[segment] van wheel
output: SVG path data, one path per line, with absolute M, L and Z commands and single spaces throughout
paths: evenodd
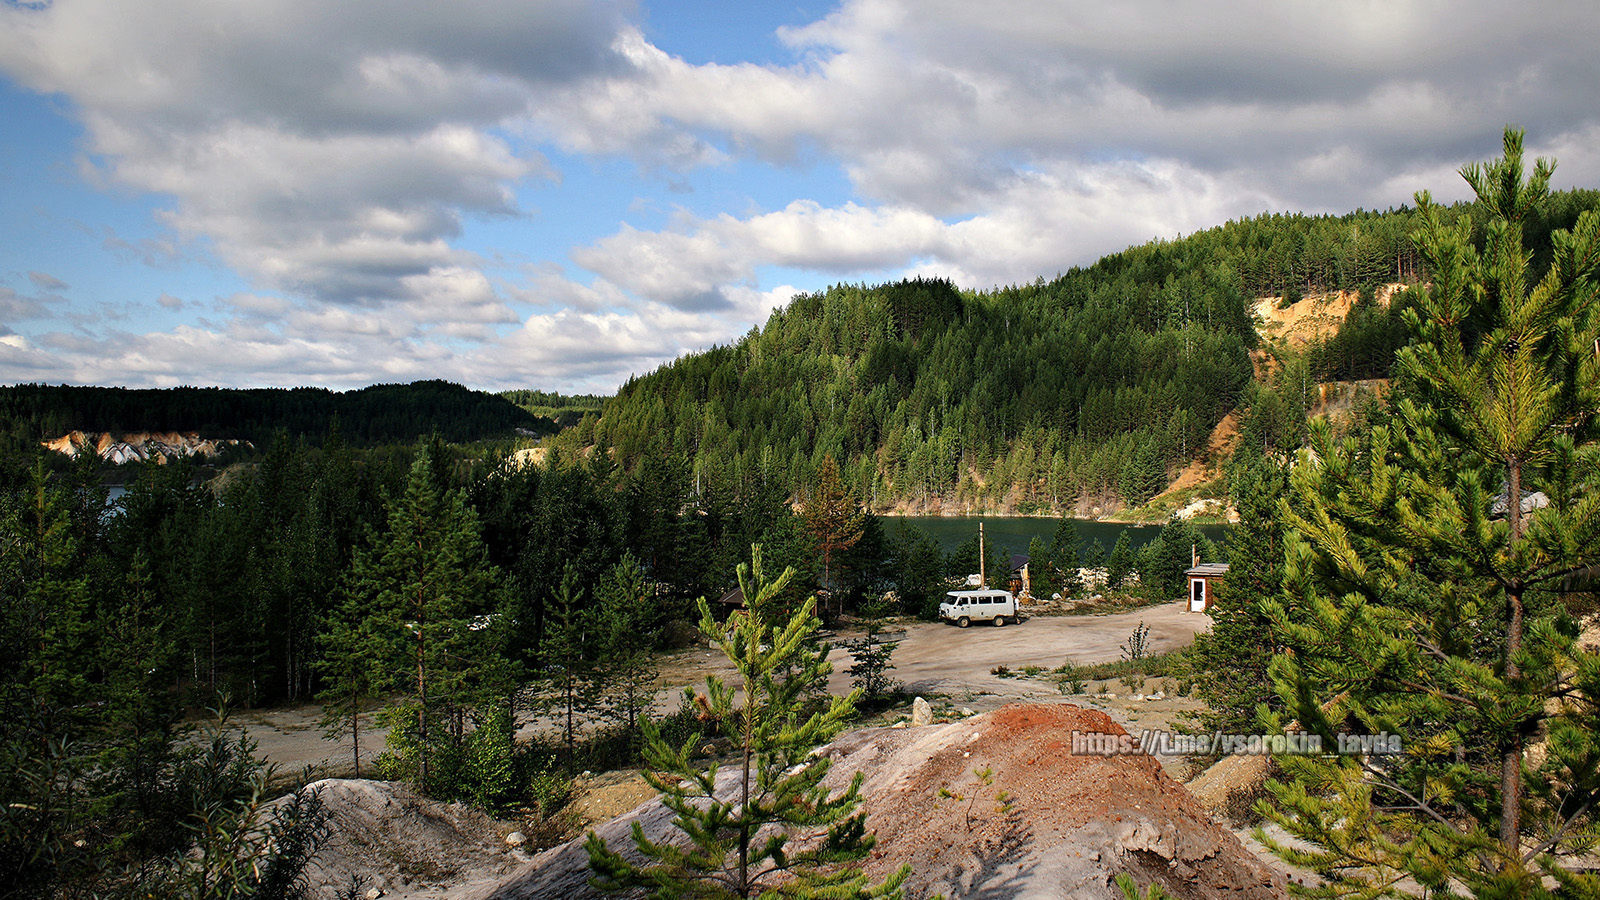
M 1005 616 L 996 616 L 993 624 L 997 627 L 1002 627 L 1007 624 L 1007 620 Z
M 970 624 L 970 620 L 967 616 L 958 617 L 956 624 L 961 628 L 967 628 Z

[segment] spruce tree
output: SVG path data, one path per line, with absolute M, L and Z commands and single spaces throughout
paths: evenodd
M 1048 553 L 1049 565 L 1058 581 L 1056 588 L 1064 597 L 1072 595 L 1081 589 L 1079 571 L 1081 564 L 1082 547 L 1075 520 L 1069 516 L 1062 516 L 1052 537 Z
M 685 698 L 730 741 L 738 757 L 728 768 L 692 760 L 703 736 L 695 733 L 680 746 L 671 746 L 654 725 L 646 722 L 646 778 L 672 812 L 680 838 L 652 841 L 635 822 L 632 842 L 650 864 L 636 865 L 591 832 L 586 845 L 597 886 L 607 889 L 640 888 L 651 898 L 740 898 L 774 896 L 801 898 L 895 898 L 909 870 L 905 868 L 876 886 L 851 864 L 865 858 L 874 844 L 860 808 L 861 774 L 836 795 L 822 784 L 831 762 L 810 752 L 836 735 L 853 713 L 860 689 L 816 707 L 806 701 L 812 686 L 829 674 L 828 648 L 813 641 L 815 597 L 808 598 L 786 621 L 777 617 L 781 597 L 795 573 L 791 567 L 769 581 L 757 546 L 736 573 L 747 604 L 724 624 L 716 621 L 704 597 L 699 601 L 701 633 L 727 656 L 741 680 L 735 690 L 716 676 L 707 676 L 706 694 Z M 799 850 L 790 845 L 796 833 L 808 839 Z
M 1116 590 L 1121 588 L 1128 575 L 1133 571 L 1136 557 L 1132 548 L 1128 529 L 1123 529 L 1114 545 L 1106 565 L 1107 575 L 1106 586 L 1107 590 Z
M 1593 852 L 1599 833 L 1600 657 L 1578 649 L 1576 624 L 1561 590 L 1575 574 L 1600 562 L 1600 445 L 1595 441 L 1600 398 L 1600 323 L 1595 273 L 1600 260 L 1600 217 L 1588 211 L 1569 232 L 1552 234 L 1553 258 L 1546 272 L 1532 272 L 1521 226 L 1545 195 L 1552 167 L 1542 159 L 1525 172 L 1519 131 L 1507 129 L 1502 159 L 1461 171 L 1478 196 L 1474 219 L 1450 225 L 1424 192 L 1417 197 L 1425 223 L 1414 239 L 1433 279 L 1408 317 L 1416 341 L 1397 355 L 1400 394 L 1394 423 L 1374 426 L 1367 439 L 1334 440 L 1324 422 L 1312 431 L 1313 454 L 1302 454 L 1293 472 L 1285 579 L 1301 608 L 1292 618 L 1281 604 L 1269 605 L 1275 629 L 1294 652 L 1274 659 L 1270 671 L 1288 712 L 1332 747 L 1347 732 L 1400 735 L 1404 754 L 1282 758 L 1291 781 L 1273 788 L 1272 818 L 1311 847 L 1274 849 L 1325 878 L 1322 895 L 1395 895 L 1408 877 L 1430 892 L 1512 897 L 1543 896 L 1545 875 L 1566 894 L 1594 896 L 1600 881 L 1568 870 L 1566 861 Z
M 1207 709 L 1198 715 L 1204 729 L 1237 732 L 1258 731 L 1257 708 L 1282 709 L 1267 671 L 1271 659 L 1283 646 L 1262 606 L 1265 601 L 1290 602 L 1282 597 L 1285 523 L 1277 508 L 1288 487 L 1288 468 L 1271 458 L 1242 447 L 1232 465 L 1230 494 L 1241 518 L 1229 537 L 1227 558 L 1230 566 L 1209 611 L 1212 621 L 1211 630 L 1197 634 L 1193 646 L 1194 670 L 1205 675 L 1196 680 L 1196 693 L 1206 701 Z

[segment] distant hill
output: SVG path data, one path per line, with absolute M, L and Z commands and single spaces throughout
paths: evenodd
M 1420 225 L 1416 210 L 1403 208 L 1341 215 L 1262 214 L 1176 239 L 1133 247 L 1047 281 L 986 291 L 964 291 L 943 280 L 916 279 L 873 287 L 845 285 L 798 297 L 736 343 L 681 358 L 624 385 L 595 422 L 587 418 L 560 440 L 573 444 L 608 443 L 627 468 L 650 456 L 676 456 L 690 466 L 702 491 L 736 493 L 773 480 L 802 494 L 825 455 L 836 458 L 848 483 L 877 510 L 1101 514 L 1147 501 L 1204 452 L 1222 417 L 1257 394 L 1250 352 L 1257 347 L 1257 304 L 1290 307 L 1301 297 L 1352 292 L 1305 354 L 1311 377 L 1330 379 L 1385 378 L 1394 348 L 1406 339 L 1400 304 L 1372 301 L 1427 278 L 1408 236 Z M 1600 207 L 1600 191 L 1561 192 L 1524 228 L 1537 264 L 1550 256 L 1550 230 L 1569 227 L 1583 209 Z M 1467 215 L 1467 206 L 1444 210 L 1448 217 Z
M 240 439 L 264 447 L 278 430 L 320 444 L 336 420 L 345 440 L 358 446 L 412 440 L 437 430 L 446 441 L 461 442 L 512 434 L 518 429 L 543 434 L 553 433 L 557 426 L 501 397 L 444 381 L 432 380 L 403 384 L 383 384 L 341 393 L 321 388 L 267 389 L 198 388 L 140 389 L 31 384 L 0 387 L 0 416 L 7 438 L 14 443 L 54 440 L 69 432 L 194 432 L 211 439 Z

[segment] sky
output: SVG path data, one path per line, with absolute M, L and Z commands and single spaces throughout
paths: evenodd
M 1408 204 L 1417 190 L 1462 200 L 1461 164 L 1496 156 L 1507 123 L 1526 128 L 1529 153 L 1556 157 L 1556 187 L 1600 187 L 1600 6 L 1580 1 L 1269 0 L 1257 3 L 1163 0 L 845 0 L 839 3 L 564 0 L 0 0 L 0 383 L 352 387 L 439 377 L 484 390 L 519 388 L 603 393 L 684 353 L 736 340 L 799 292 L 933 274 L 977 290 L 1050 277 L 1114 251 L 1268 211 L 1343 212 Z

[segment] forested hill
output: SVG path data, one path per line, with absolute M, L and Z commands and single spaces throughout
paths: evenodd
M 824 456 L 835 456 L 850 486 L 877 509 L 952 507 L 1035 513 L 1140 503 L 1165 487 L 1171 474 L 1202 450 L 1213 427 L 1239 400 L 1253 373 L 1249 352 L 1258 342 L 1251 311 L 1256 299 L 1417 281 L 1424 276 L 1408 236 L 1420 224 L 1414 209 L 1331 216 L 1271 214 L 1234 222 L 1186 237 L 1134 247 L 1045 282 L 984 292 L 960 291 L 946 281 L 921 279 L 874 287 L 844 285 L 797 298 L 737 343 L 681 358 L 623 386 L 598 419 L 586 419 L 572 439 L 610 444 L 629 468 L 646 455 L 674 454 L 691 462 L 696 478 L 733 489 L 774 477 L 789 485 L 807 484 Z M 1540 220 L 1528 223 L 1530 248 L 1547 254 L 1549 229 L 1568 226 L 1580 210 L 1597 205 L 1596 191 L 1557 194 Z
M 169 389 L 135 389 L 27 384 L 0 388 L 0 420 L 11 443 L 45 440 L 73 431 L 198 431 L 205 437 L 245 439 L 264 447 L 278 430 L 319 443 L 336 419 L 344 440 L 360 445 L 410 441 L 436 431 L 447 441 L 460 442 L 507 434 L 519 428 L 542 433 L 554 432 L 555 425 L 500 396 L 472 390 L 453 383 L 435 380 L 401 384 L 384 384 L 340 393 L 320 388 L 271 389 L 235 389 L 184 387 Z
M 1132 272 L 1103 281 L 1074 273 L 1052 283 L 983 294 L 962 293 L 943 280 L 915 280 L 871 289 L 845 286 L 798 298 L 738 344 L 686 357 L 623 387 L 595 426 L 595 438 L 614 446 L 625 466 L 648 454 L 687 454 L 700 477 L 734 482 L 775 477 L 783 484 L 804 484 L 827 454 L 835 457 L 853 487 L 880 507 L 895 501 L 991 503 L 1007 502 L 1025 511 L 1067 504 L 1080 495 L 1148 495 L 1163 486 L 1166 466 L 1202 443 L 1251 376 L 1249 303 L 1236 286 L 1185 295 L 1144 290 Z

